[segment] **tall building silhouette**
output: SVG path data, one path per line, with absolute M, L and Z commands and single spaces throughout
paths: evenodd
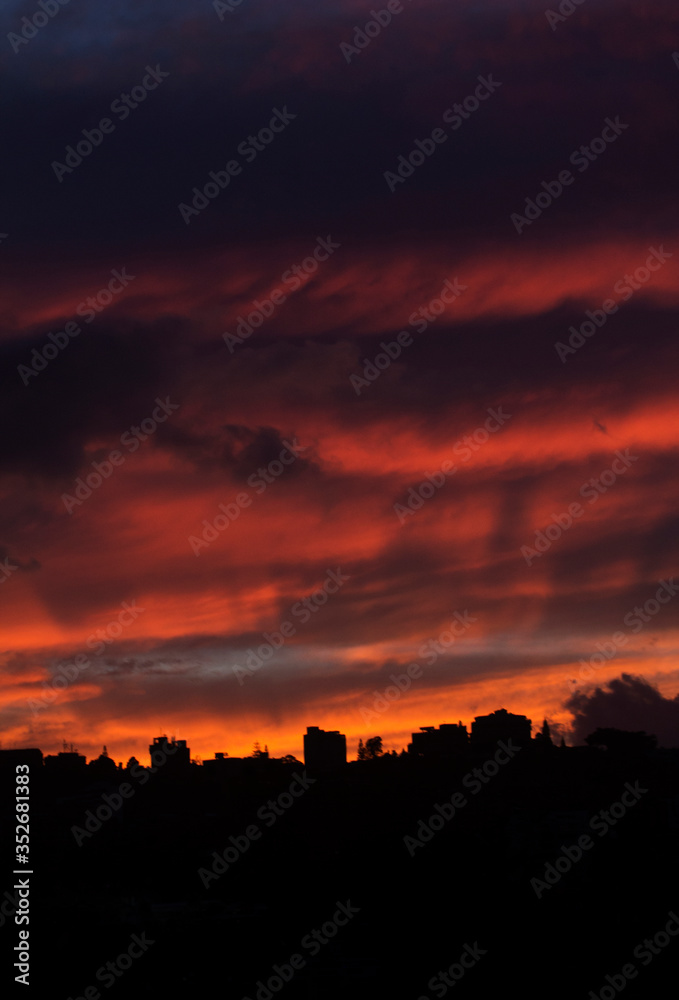
M 173 772 L 188 768 L 190 764 L 190 751 L 185 740 L 168 740 L 166 734 L 153 739 L 153 744 L 148 747 L 152 766 L 161 766 L 164 770 Z
M 325 731 L 315 726 L 309 726 L 303 738 L 305 764 L 310 768 L 316 770 L 328 770 L 343 766 L 346 762 L 346 736 L 336 731 Z
M 488 715 L 476 717 L 471 726 L 471 744 L 473 748 L 482 750 L 490 749 L 496 745 L 499 740 L 512 740 L 519 745 L 524 746 L 530 745 L 531 739 L 531 720 L 525 716 L 513 714 L 502 708 Z

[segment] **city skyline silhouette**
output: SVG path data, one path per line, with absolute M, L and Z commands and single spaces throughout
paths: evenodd
M 679 34 L 674 0 L 299 0 L 4 1 L 2 7 L 4 159 L 0 241 L 0 963 L 2 990 L 58 1000 L 159 996 L 235 1000 L 431 1000 L 545 993 L 551 1000 L 665 1000 L 678 945 L 679 783 L 678 250 L 676 176 Z

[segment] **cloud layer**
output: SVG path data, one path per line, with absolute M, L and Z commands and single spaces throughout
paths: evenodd
M 115 13 L 66 7 L 7 63 L 16 102 L 2 113 L 20 154 L 6 170 L 12 197 L 2 222 L 7 280 L 0 311 L 3 440 L 0 446 L 0 553 L 12 567 L 0 588 L 4 633 L 0 705 L 5 742 L 54 748 L 68 735 L 91 754 L 104 742 L 117 757 L 138 753 L 158 729 L 177 731 L 199 754 L 247 752 L 254 739 L 299 756 L 305 725 L 318 724 L 401 748 L 414 728 L 505 708 L 573 727 L 575 740 L 632 681 L 588 701 L 573 688 L 604 684 L 622 672 L 644 676 L 670 702 L 677 694 L 677 602 L 647 606 L 676 566 L 678 221 L 672 208 L 677 14 L 668 3 L 588 3 L 552 32 L 540 3 L 410 4 L 350 63 L 339 49 L 369 17 L 360 3 L 247 4 L 221 23 L 212 7 L 116 5 Z M 107 114 L 114 99 L 139 83 L 148 64 L 171 74 L 59 182 L 51 165 Z M 412 661 L 426 665 L 418 685 L 368 724 L 362 710 Z M 234 156 L 244 169 L 186 225 L 178 209 Z M 295 623 L 295 634 L 243 685 L 233 671 L 286 620 Z M 392 192 L 384 177 L 441 126 L 448 136 Z M 454 129 L 443 115 L 491 74 L 501 85 Z M 305 621 L 291 610 L 321 585 L 330 569 L 350 579 Z M 144 611 L 97 655 L 88 641 L 134 599 Z M 45 707 L 29 706 L 79 652 L 92 662 Z M 251 158 L 238 148 L 267 125 L 275 107 L 297 116 Z M 455 612 L 472 615 L 474 625 L 427 664 L 429 644 L 449 629 Z M 104 305 L 100 294 L 116 269 L 134 277 Z M 607 117 L 627 126 L 597 154 Z M 31 10 L 19 3 L 5 10 L 6 32 Z M 575 178 L 556 196 L 544 194 L 564 168 Z M 301 455 L 284 467 L 278 456 L 295 441 Z M 311 255 L 322 240 L 335 248 L 321 263 Z M 176 406 L 163 421 L 152 418 L 161 400 Z M 591 151 L 582 170 L 572 158 L 584 143 Z M 518 233 L 511 214 L 535 215 Z M 80 326 L 77 336 L 57 339 L 69 322 Z M 197 554 L 189 540 L 216 534 Z M 451 302 L 439 298 L 450 286 L 463 289 Z M 608 642 L 615 654 L 591 663 Z

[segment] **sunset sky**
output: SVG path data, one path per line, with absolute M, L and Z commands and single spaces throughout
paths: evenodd
M 588 0 L 551 25 L 542 0 L 408 0 L 377 33 L 355 36 L 371 19 L 371 4 L 349 0 L 246 0 L 234 7 L 176 0 L 65 5 L 25 43 L 10 43 L 37 5 L 9 0 L 3 6 L 3 162 L 1 351 L 3 433 L 0 445 L 0 735 L 3 747 L 32 745 L 54 754 L 65 739 L 87 754 L 144 759 L 150 739 L 164 732 L 187 740 L 194 756 L 248 754 L 257 739 L 275 755 L 301 754 L 307 725 L 346 732 L 350 758 L 359 739 L 381 734 L 386 749 L 402 749 L 418 726 L 464 721 L 501 707 L 551 721 L 570 743 L 582 738 L 583 696 L 625 674 L 586 722 L 652 730 L 659 713 L 679 710 L 679 599 L 654 600 L 662 582 L 677 574 L 679 219 L 676 195 L 679 10 L 671 0 Z M 295 630 L 251 676 L 233 670 L 287 621 Z M 372 703 L 413 662 L 423 667 L 420 677 L 381 713 Z M 278 303 L 240 344 L 223 340 L 274 293 Z M 329 570 L 347 580 L 305 616 L 299 606 L 328 580 Z M 457 614 L 470 625 L 434 657 L 429 643 L 448 631 Z M 415 511 L 402 511 L 429 474 L 442 484 Z M 203 547 L 195 542 L 223 511 L 239 513 Z M 76 484 L 95 472 L 94 462 L 110 472 L 89 494 Z M 615 654 L 582 678 L 600 643 Z M 88 154 L 68 153 L 106 120 Z M 655 689 L 645 708 L 637 676 Z M 398 358 L 383 352 L 405 330 Z M 489 410 L 505 417 L 488 431 Z

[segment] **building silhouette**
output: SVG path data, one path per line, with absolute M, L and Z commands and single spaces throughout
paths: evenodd
M 303 738 L 304 748 L 304 762 L 310 768 L 316 770 L 328 770 L 341 767 L 346 763 L 346 736 L 336 731 L 325 731 L 315 726 L 309 726 Z
M 0 750 L 0 769 L 15 769 L 17 765 L 27 764 L 30 768 L 43 766 L 43 755 L 41 750 L 34 748 L 29 748 L 25 749 L 12 749 Z
M 525 716 L 512 714 L 502 708 L 488 715 L 476 717 L 471 726 L 471 747 L 480 750 L 492 749 L 501 740 L 507 741 L 511 739 L 520 746 L 528 746 L 531 742 L 531 720 Z
M 148 747 L 152 766 L 161 766 L 164 771 L 172 773 L 190 768 L 190 751 L 185 740 L 168 740 L 166 734 L 153 739 L 153 744 Z
M 86 773 L 87 761 L 86 756 L 79 754 L 77 750 L 71 745 L 69 749 L 60 752 L 56 755 L 47 755 L 44 759 L 44 765 L 48 772 L 52 773 L 71 774 Z
M 441 724 L 437 730 L 435 726 L 426 726 L 420 727 L 420 732 L 412 734 L 412 742 L 408 744 L 408 753 L 417 756 L 446 756 L 462 752 L 467 748 L 469 739 L 466 727 L 460 722 L 456 724 Z
M 118 769 L 115 763 L 108 753 L 106 746 L 104 746 L 102 754 L 97 758 L 89 762 L 87 766 L 89 772 L 101 778 L 115 778 Z
M 226 752 L 215 752 L 214 758 L 203 760 L 203 766 L 207 773 L 215 777 L 232 777 L 237 778 L 242 776 L 244 772 L 245 766 L 243 758 L 237 757 L 230 757 Z

